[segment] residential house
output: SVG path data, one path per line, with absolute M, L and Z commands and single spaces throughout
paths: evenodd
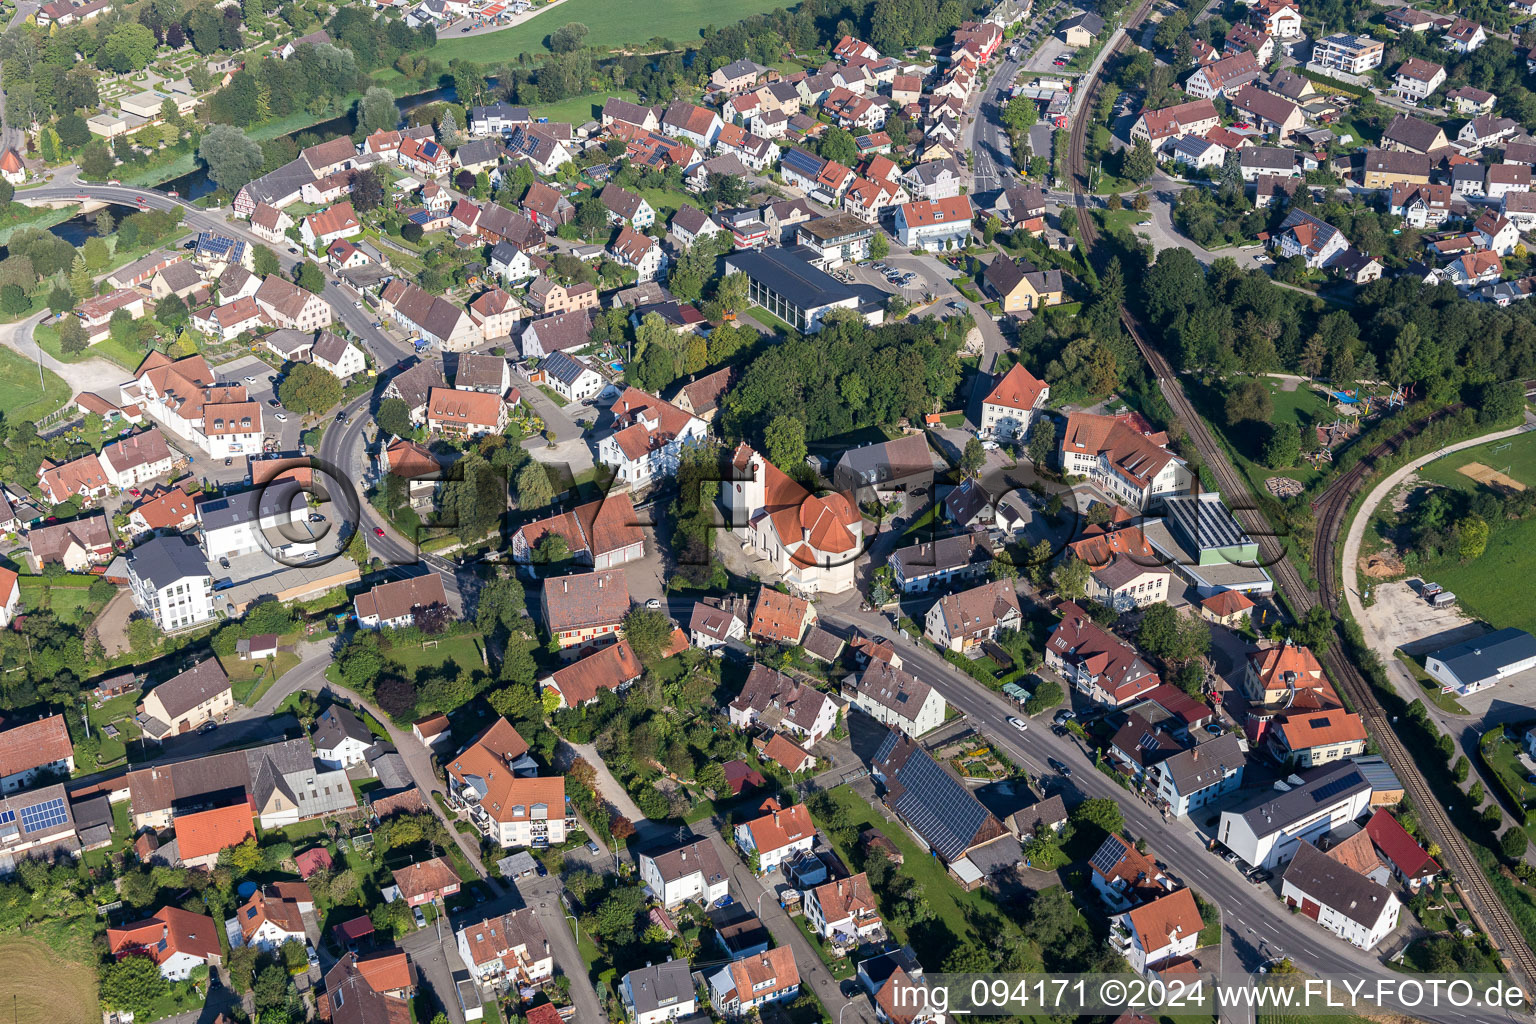
M 561 141 L 541 130 L 539 125 L 518 125 L 507 140 L 507 152 L 514 159 L 524 160 L 540 175 L 546 178 L 554 177 L 561 166 L 572 161 L 573 157 L 571 150 Z
M 691 900 L 710 908 L 729 893 L 729 876 L 711 839 L 694 837 L 663 851 L 651 851 L 641 854 L 639 860 L 640 878 L 662 904 L 669 909 Z
M 586 647 L 613 636 L 621 629 L 623 618 L 630 608 L 630 597 L 623 568 L 615 568 L 551 579 L 541 591 L 540 609 L 547 630 L 563 652 Z
M 1068 602 L 1058 608 L 1063 618 L 1053 628 L 1046 646 L 1045 659 L 1046 665 L 1096 702 L 1118 707 L 1143 696 L 1161 683 L 1160 678 L 1142 660 L 1135 649 L 1096 623 L 1078 605 Z
M 921 736 L 942 724 L 945 720 L 947 705 L 942 695 L 935 689 L 911 674 L 878 660 L 871 660 L 860 673 L 847 675 L 842 682 L 842 694 L 845 699 L 885 726 L 898 729 L 913 737 Z
M 1068 543 L 1073 557 L 1088 564 L 1090 571 L 1087 597 L 1123 612 L 1147 607 L 1167 600 L 1172 573 L 1147 541 L 1139 526 L 1125 525 L 1113 529 L 1093 526 L 1086 528 L 1083 539 Z
M 433 388 L 429 394 L 425 424 L 432 433 L 448 437 L 475 438 L 500 433 L 505 430 L 508 422 L 508 407 L 502 395 L 445 388 Z
M 1366 151 L 1362 182 L 1366 188 L 1379 189 L 1392 188 L 1399 185 L 1425 185 L 1429 183 L 1431 168 L 1431 159 L 1425 154 L 1399 150 L 1371 149 Z M 1477 182 L 1481 192 L 1483 174 L 1479 170 Z
M 696 602 L 690 617 L 689 632 L 691 645 L 704 649 L 712 649 L 723 646 L 730 641 L 744 641 L 750 613 L 747 599 L 739 595 L 732 597 L 713 598 L 705 597 Z
M 326 328 L 333 320 L 333 310 L 323 298 L 274 275 L 270 275 L 263 279 L 253 296 L 255 302 L 276 326 L 310 332 Z
M 703 439 L 709 431 L 704 421 L 661 399 L 629 387 L 610 406 L 614 431 L 598 443 L 598 461 L 617 470 L 617 481 L 637 489 L 646 487 L 659 478 L 675 475 L 683 449 Z
M 687 1016 L 691 1019 L 699 1005 L 690 966 L 687 960 L 669 960 L 630 971 L 619 982 L 618 993 L 628 1018 L 636 1024 L 660 1024 Z
M 664 135 L 685 139 L 698 148 L 707 148 L 713 144 L 723 128 L 723 122 L 718 114 L 705 108 L 684 102 L 676 102 L 667 108 L 660 121 L 660 129 Z
M 989 291 L 998 298 L 1004 313 L 1018 313 L 1060 304 L 1064 297 L 1061 271 L 1055 268 L 1041 272 L 1025 259 L 1013 259 L 1000 255 L 988 265 L 982 280 Z M 1043 394 L 1048 396 L 1048 387 Z
M 600 302 L 597 288 L 589 282 L 580 282 L 570 286 L 561 285 L 549 277 L 539 276 L 530 284 L 526 297 L 529 308 L 546 315 L 552 315 L 599 308 Z
M 247 901 L 235 909 L 235 918 L 239 927 L 240 945 L 274 953 L 287 942 L 307 944 L 305 925 L 298 899 L 285 897 L 276 891 L 266 892 L 258 889 Z M 301 883 L 288 883 L 302 890 L 308 897 L 308 888 Z M 312 909 L 312 897 L 309 902 Z
M 1168 140 L 1180 138 L 1190 135 L 1201 136 L 1221 123 L 1211 99 L 1200 99 L 1153 111 L 1144 108 L 1130 128 L 1131 141 L 1147 141 L 1155 150 Z
M 1359 767 L 1351 762 L 1307 773 L 1302 784 L 1285 791 L 1265 791 L 1238 808 L 1222 811 L 1216 839 L 1248 865 L 1272 869 L 1290 859 L 1302 843 L 1323 836 L 1340 825 L 1358 818 L 1370 804 L 1372 786 Z
M 158 684 L 145 694 L 138 707 L 139 720 L 145 735 L 157 741 L 167 735 L 190 732 L 208 722 L 231 711 L 234 706 L 231 683 L 216 660 L 209 658 Z
M 357 346 L 335 334 L 328 331 L 321 331 L 312 347 L 312 360 L 315 365 L 330 372 L 339 379 L 345 381 L 366 369 L 365 359 L 361 350 Z
M 919 593 L 960 580 L 974 580 L 984 576 L 994 556 L 985 533 L 967 532 L 959 535 L 900 548 L 890 554 L 889 563 L 893 573 L 893 583 L 902 594 Z
M 735 826 L 734 833 L 738 847 L 749 857 L 756 856 L 756 873 L 761 875 L 773 871 L 786 860 L 800 853 L 810 851 L 816 842 L 816 827 L 805 804 L 796 804 L 784 809 L 771 797 L 761 805 L 762 816 Z
M 861 872 L 850 877 L 832 880 L 806 891 L 802 905 L 806 923 L 815 935 L 837 948 L 852 949 L 883 934 L 884 926 L 866 874 Z
M 193 913 L 172 905 L 165 905 L 149 917 L 107 929 L 107 945 L 112 956 L 120 960 L 129 956 L 147 956 L 157 964 L 161 976 L 169 981 L 185 981 L 198 966 L 216 967 L 223 962 L 217 924 L 210 916 Z
M 1531 191 L 1532 168 L 1522 164 L 1496 164 L 1488 167 L 1484 194 L 1493 199 L 1500 199 L 1511 193 L 1522 193 Z
M 641 665 L 628 641 L 621 639 L 617 643 L 603 647 L 539 680 L 540 692 L 554 695 L 560 707 L 579 707 L 596 702 L 602 691 L 609 690 L 623 692 L 643 673 Z
M 1274 136 L 1281 145 L 1287 144 L 1305 125 L 1306 118 L 1299 106 L 1279 94 L 1259 88 L 1251 83 L 1242 87 L 1230 100 L 1235 116 L 1245 117 L 1254 129 L 1268 136 Z
M 1450 216 L 1454 197 L 1451 187 L 1443 184 L 1399 184 L 1392 186 L 1389 202 L 1389 212 L 1400 217 L 1410 226 L 1422 229 L 1438 227 Z
M 664 265 L 664 254 L 658 241 L 626 225 L 610 246 L 610 254 L 619 265 L 635 270 L 637 278 L 641 282 L 654 280 L 659 276 Z
M 1325 73 L 1339 73 L 1350 76 L 1360 76 L 1379 66 L 1384 58 L 1385 48 L 1383 43 L 1369 37 L 1346 32 L 1342 32 L 1316 39 L 1308 67 Z
M 1444 132 L 1439 126 L 1406 114 L 1398 114 L 1382 133 L 1381 148 L 1422 154 L 1426 154 L 1449 147 L 1449 142 Z
M 793 953 L 789 946 L 781 946 L 753 956 L 733 961 L 709 978 L 710 1003 L 722 1014 L 731 1019 L 740 1019 L 768 1004 L 785 1002 L 793 999 L 799 994 L 800 980 Z
M 458 875 L 447 861 L 440 857 L 433 858 L 409 864 L 391 872 L 394 884 L 385 893 L 387 902 L 392 902 L 391 896 L 404 900 L 409 907 L 417 907 L 432 903 L 438 903 L 459 892 L 461 883 Z
M 312 251 L 319 252 L 338 240 L 355 237 L 361 233 L 362 227 L 351 202 L 341 202 L 303 218 L 300 227 L 300 234 L 306 246 Z
M 414 577 L 378 584 L 354 598 L 354 615 L 359 626 L 365 628 L 400 628 L 415 624 L 415 613 L 419 609 L 448 604 L 441 576 L 434 571 Z
M 1243 87 L 1258 78 L 1260 67 L 1256 54 L 1248 51 L 1229 56 L 1197 69 L 1184 85 L 1185 91 L 1198 99 L 1209 100 L 1219 96 L 1232 97 Z
M 747 634 L 756 641 L 787 646 L 799 645 L 807 630 L 818 620 L 814 606 L 807 600 L 773 589 L 765 584 L 760 587 Z
M 1035 378 L 1022 363 L 1015 363 L 984 398 L 982 405 L 982 433 L 988 436 L 1011 441 L 1021 440 L 1027 436 L 1035 415 L 1049 400 L 1049 385 Z M 1004 280 L 1008 276 L 1001 271 L 994 275 L 995 280 Z M 1042 286 L 1050 288 L 1048 277 Z M 1009 294 L 1019 294 L 1017 288 Z
M 1271 241 L 1271 248 L 1283 258 L 1300 257 L 1308 269 L 1318 269 L 1326 266 L 1349 246 L 1348 239 L 1336 228 L 1303 211 L 1293 209 L 1286 216 Z
M 112 536 L 104 513 L 97 512 L 80 518 L 31 528 L 26 534 L 35 570 L 41 572 L 45 564 L 58 563 L 71 572 L 80 572 L 94 564 L 106 564 L 113 552 Z
M 169 633 L 200 625 L 215 618 L 213 591 L 209 566 L 193 538 L 178 534 L 151 538 L 130 550 L 127 560 L 128 580 L 136 607 L 163 632 Z
M 1400 65 L 1395 73 L 1393 92 L 1400 100 L 1410 104 L 1417 104 L 1436 91 L 1447 80 L 1444 66 L 1416 58 L 1409 58 Z
M 499 987 L 504 984 L 516 989 L 539 985 L 553 978 L 553 954 L 544 928 L 533 907 L 525 907 L 497 916 L 466 924 L 456 932 L 456 942 L 460 958 L 479 981 Z
M 1118 927 L 1111 930 L 1111 943 L 1127 960 L 1134 971 L 1149 975 L 1168 968 L 1188 958 L 1198 946 L 1203 922 L 1191 890 L 1185 888 L 1174 891 L 1128 911 L 1116 923 Z
M 1360 716 L 1339 707 L 1326 707 L 1317 709 L 1296 709 L 1280 715 L 1263 734 L 1272 755 L 1284 765 L 1300 768 L 1311 768 L 1363 754 L 1367 743 L 1367 734 Z
M 395 277 L 380 294 L 380 309 L 406 328 L 419 334 L 426 340 L 444 351 L 457 352 L 467 351 L 483 342 L 483 336 L 479 328 L 465 310 L 446 299 L 429 293 L 402 277 Z
M 1022 860 L 1018 845 L 1006 827 L 956 778 L 941 768 L 918 742 L 899 730 L 890 730 L 869 762 L 871 773 L 884 788 L 882 800 L 926 850 L 936 855 L 962 884 L 975 885 L 987 873 L 1005 869 Z
M 1358 948 L 1370 950 L 1397 927 L 1400 905 L 1396 896 L 1385 887 L 1323 853 L 1310 842 L 1302 842 L 1282 879 L 1281 894 L 1286 904 Z
M 1020 628 L 1022 615 L 1016 592 L 1011 581 L 1000 580 L 958 593 L 945 596 L 930 609 L 925 618 L 924 636 L 942 648 L 962 653 L 981 641 L 994 639 L 999 630 Z
M 14 725 L 0 731 L 0 792 L 11 793 L 33 786 L 41 778 L 56 777 L 66 780 L 75 768 L 72 742 L 63 716 L 56 714 L 33 721 Z M 8 583 L 13 599 L 18 586 L 15 573 L 7 570 L 10 577 Z
M 1184 817 L 1240 788 L 1248 751 L 1237 733 L 1224 733 L 1216 738 L 1176 753 L 1157 764 L 1151 771 L 1149 787 L 1165 810 L 1174 817 Z
M 838 706 L 828 695 L 760 663 L 754 663 L 740 693 L 727 707 L 728 720 L 735 728 L 744 729 L 757 725 L 793 734 L 807 746 L 812 746 L 831 732 L 837 723 Z
M 316 760 L 326 767 L 334 769 L 346 769 L 365 763 L 367 750 L 378 740 L 357 715 L 343 704 L 332 704 L 318 716 L 312 738 L 315 748 Z

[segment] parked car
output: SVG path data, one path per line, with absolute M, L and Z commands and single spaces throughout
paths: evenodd
M 1076 717 L 1075 712 L 1069 709 L 1061 709 L 1054 715 L 1054 721 L 1061 724 Z
M 415 907 L 413 910 L 413 918 L 417 928 L 425 927 L 426 921 L 423 913 L 421 907 Z

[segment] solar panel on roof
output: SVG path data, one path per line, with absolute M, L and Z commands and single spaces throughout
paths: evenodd
M 22 808 L 20 812 L 22 827 L 28 833 L 41 831 L 58 826 L 69 820 L 63 798 L 55 798 L 31 806 Z
M 1349 773 L 1329 781 L 1314 791 L 1312 795 L 1314 802 L 1321 802 L 1354 786 L 1358 780 L 1358 776 L 1353 773 Z
M 897 810 L 936 852 L 947 859 L 957 856 L 969 846 L 988 813 L 978 801 L 924 752 L 919 750 L 914 752 L 900 772 L 899 779 L 905 791 L 897 803 Z
M 8 824 L 14 821 L 16 817 L 16 813 L 12 810 L 8 809 L 0 812 L 0 825 Z
M 1106 877 L 1112 872 L 1123 856 L 1124 849 L 1116 837 L 1111 836 L 1104 841 L 1091 860 L 1092 867 Z

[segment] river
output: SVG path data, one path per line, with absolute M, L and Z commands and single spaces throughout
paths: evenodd
M 184 199 L 195 199 L 215 191 L 217 186 L 207 177 L 206 167 L 200 165 L 193 171 L 161 183 L 154 187 L 168 191 L 177 191 Z M 323 139 L 339 135 L 351 135 L 356 129 L 354 111 L 301 128 L 280 137 L 295 139 L 304 134 L 315 134 Z M 456 89 L 451 85 L 397 98 L 395 102 L 403 123 L 411 111 L 426 105 L 443 101 L 456 102 Z
M 95 222 L 97 212 L 86 214 L 79 214 L 45 229 L 78 249 L 84 245 L 86 239 L 100 235 Z M 114 224 L 120 223 L 123 218 L 137 211 L 134 207 L 117 204 L 110 204 L 103 208 L 111 214 Z M 9 254 L 8 246 L 0 243 L 0 259 L 6 258 Z

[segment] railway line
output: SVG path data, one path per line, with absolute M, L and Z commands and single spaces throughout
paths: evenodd
M 1377 460 L 1396 452 L 1411 433 L 1406 430 L 1383 443 L 1341 476 L 1315 501 L 1316 527 L 1312 564 L 1317 567 L 1319 589 L 1314 591 L 1287 558 L 1285 548 L 1258 507 L 1250 488 L 1189 400 L 1177 376 L 1161 352 L 1150 343 L 1144 326 L 1122 305 L 1121 319 L 1177 418 L 1182 421 L 1204 462 L 1208 481 L 1224 495 L 1245 529 L 1258 541 L 1262 561 L 1273 574 L 1293 614 L 1300 618 L 1319 602 L 1336 616 L 1341 592 L 1336 565 L 1338 540 L 1349 506 Z M 1420 772 L 1371 690 L 1370 683 L 1347 656 L 1337 636 L 1321 659 L 1400 779 L 1458 885 L 1475 917 L 1530 996 L 1536 992 L 1536 956 L 1488 881 L 1474 855 Z M 1092 82 L 1086 84 L 1082 105 L 1070 131 L 1067 170 L 1072 182 L 1076 218 L 1085 250 L 1091 255 L 1099 238 L 1088 204 L 1085 140 L 1093 106 L 1102 84 L 1102 72 L 1151 9 L 1154 0 L 1143 0 Z

